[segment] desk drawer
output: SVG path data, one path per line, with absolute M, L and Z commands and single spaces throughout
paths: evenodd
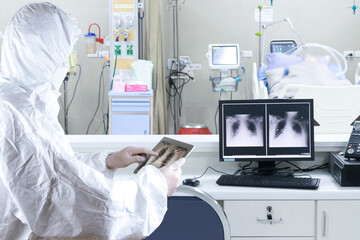
M 227 215 L 230 224 L 231 234 L 232 237 L 286 237 L 294 236 L 299 237 L 311 237 L 315 236 L 315 201 L 224 201 L 224 209 Z M 268 210 L 271 206 L 271 214 L 272 222 L 268 221 L 267 215 L 270 214 Z
M 111 108 L 112 112 L 150 112 L 151 108 L 151 99 L 149 98 L 112 98 L 111 103 Z

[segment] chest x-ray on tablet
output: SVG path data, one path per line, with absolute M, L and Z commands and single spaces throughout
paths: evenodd
M 158 156 L 154 157 L 155 156 L 148 157 L 144 163 L 140 164 L 139 165 L 134 171 L 134 173 L 137 173 L 143 166 L 148 165 L 152 165 L 158 168 L 160 168 L 170 164 L 180 159 L 181 158 L 188 156 L 193 149 L 194 147 L 193 145 L 176 140 L 165 137 L 153 148 L 153 151 L 158 153 Z

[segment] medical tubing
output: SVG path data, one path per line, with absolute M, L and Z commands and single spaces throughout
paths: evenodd
M 92 25 L 91 23 L 88 29 L 88 33 L 90 33 L 90 28 L 94 25 L 98 27 L 99 31 L 99 38 L 101 38 L 101 30 L 100 26 L 96 23 L 92 23 Z
M 109 129 L 109 103 L 110 105 L 109 101 L 107 107 L 106 122 L 106 128 L 105 133 L 107 136 Z
M 113 79 L 115 75 L 116 71 L 117 63 L 117 54 L 115 51 L 115 58 L 114 69 L 112 78 L 110 86 L 110 91 L 111 91 L 113 87 L 113 83 L 114 79 Z
M 306 43 L 293 52 L 294 55 L 299 53 L 300 52 L 304 49 L 308 47 L 315 47 L 320 48 L 328 52 L 335 60 L 340 70 L 339 71 L 336 75 L 337 77 L 343 75 L 347 72 L 348 68 L 348 65 L 346 60 L 342 54 L 333 48 L 331 47 L 316 43 Z M 344 67 L 343 70 L 339 61 L 339 58 L 343 59 Z M 340 58 L 336 57 L 337 54 Z

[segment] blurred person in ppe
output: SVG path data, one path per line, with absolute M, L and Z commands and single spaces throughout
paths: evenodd
M 140 239 L 151 234 L 160 224 L 167 209 L 167 196 L 174 193 L 179 183 L 183 159 L 167 167 L 159 169 L 152 166 L 146 166 L 136 175 L 127 179 L 113 179 L 115 169 L 144 161 L 144 158 L 136 154 L 143 153 L 156 156 L 155 152 L 142 148 L 128 147 L 118 152 L 78 153 L 73 152 L 57 119 L 59 108 L 58 104 L 59 90 L 68 68 L 65 63 L 77 38 L 78 31 L 70 19 L 62 10 L 50 3 L 31 3 L 21 8 L 11 20 L 5 32 L 2 47 L 2 76 L 0 83 L 0 239 L 56 239 L 60 238 L 93 239 Z

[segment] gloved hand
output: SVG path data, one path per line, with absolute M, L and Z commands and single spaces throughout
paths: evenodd
M 127 147 L 119 151 L 114 153 L 107 156 L 106 161 L 106 166 L 110 169 L 119 168 L 123 168 L 128 166 L 131 164 L 144 162 L 146 158 L 146 155 L 154 156 L 158 156 L 158 154 L 157 153 L 150 150 L 144 148 L 132 147 Z
M 168 191 L 167 196 L 170 196 L 175 193 L 176 190 L 179 185 L 180 178 L 182 171 L 181 167 L 185 162 L 185 158 L 182 158 L 178 160 L 167 166 L 160 168 L 160 170 L 166 179 L 168 187 Z

